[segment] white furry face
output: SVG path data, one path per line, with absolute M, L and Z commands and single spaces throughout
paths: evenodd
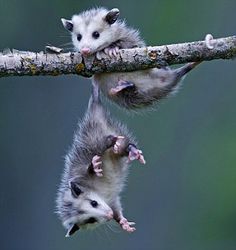
M 112 209 L 107 205 L 103 199 L 98 196 L 95 192 L 90 191 L 82 190 L 78 197 L 75 197 L 72 193 L 70 189 L 69 189 L 64 193 L 64 197 L 62 199 L 63 214 L 62 215 L 63 224 L 68 230 L 72 225 L 77 224 L 80 228 L 84 228 L 86 229 L 95 227 L 102 223 L 103 223 L 111 219 L 113 215 Z
M 114 36 L 114 33 L 116 24 L 116 20 L 119 14 L 119 9 L 114 9 L 110 11 L 105 9 L 101 8 L 99 9 L 93 9 L 82 13 L 78 15 L 74 15 L 71 20 L 62 19 L 63 24 L 65 28 L 71 32 L 73 45 L 76 50 L 82 53 L 84 51 L 86 55 L 95 53 L 104 49 L 117 40 L 117 36 Z M 110 14 L 108 20 L 107 19 L 108 14 Z

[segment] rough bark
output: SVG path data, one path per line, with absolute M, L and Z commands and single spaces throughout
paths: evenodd
M 76 74 L 88 77 L 92 76 L 94 73 L 109 72 L 131 71 L 144 69 L 166 65 L 178 64 L 195 61 L 208 61 L 218 59 L 232 59 L 236 57 L 236 36 L 229 37 L 221 38 L 211 40 L 212 48 L 206 45 L 206 40 L 193 42 L 158 46 L 121 50 L 118 58 L 110 58 L 106 56 L 100 60 L 93 56 L 85 58 L 81 57 L 80 53 L 75 52 L 61 53 L 30 52 L 13 50 L 6 50 L 0 53 L 0 77 L 12 76 L 39 75 L 50 75 L 55 76 L 63 74 Z

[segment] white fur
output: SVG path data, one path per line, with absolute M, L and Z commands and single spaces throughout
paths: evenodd
M 69 22 L 73 24 L 73 31 L 71 32 L 73 45 L 75 50 L 80 51 L 84 48 L 89 48 L 92 55 L 93 54 L 102 50 L 110 45 L 115 42 L 122 40 L 122 45 L 120 44 L 121 48 L 126 48 L 138 46 L 144 46 L 144 42 L 140 39 L 139 34 L 137 30 L 131 28 L 127 28 L 125 22 L 118 20 L 112 24 L 108 24 L 105 20 L 106 15 L 109 11 L 104 8 L 95 8 L 81 13 L 77 15 L 73 15 L 72 20 L 61 19 L 64 26 L 66 29 L 66 22 Z M 99 32 L 100 37 L 96 39 L 92 37 L 92 33 L 95 31 Z M 82 34 L 82 38 L 79 42 L 77 39 L 78 34 Z M 118 9 L 112 9 L 117 10 Z
M 75 224 L 77 223 L 82 225 L 83 227 L 83 222 L 92 217 L 96 218 L 99 222 L 95 224 L 107 222 L 108 218 L 107 217 L 109 213 L 112 213 L 112 210 L 104 200 L 95 191 L 91 190 L 84 190 L 84 193 L 83 193 L 76 198 L 75 198 L 71 195 L 71 191 L 69 189 L 65 192 L 64 197 L 64 201 L 73 203 L 73 207 L 78 208 L 82 211 L 83 211 L 87 212 L 83 214 L 78 214 L 70 217 L 64 221 L 63 220 L 63 224 L 65 228 L 69 228 L 71 224 Z M 98 202 L 98 207 L 96 208 L 92 207 L 90 203 L 91 200 L 94 200 Z
M 99 85 L 103 93 L 110 99 L 122 106 L 129 108 L 139 108 L 156 102 L 172 93 L 175 93 L 178 88 L 178 83 L 182 80 L 176 70 L 158 69 L 157 68 L 140 71 L 119 73 L 111 73 L 95 74 L 94 79 Z M 103 8 L 99 8 L 86 11 L 78 15 L 74 15 L 70 21 L 73 25 L 73 31 L 71 32 L 74 49 L 81 52 L 84 56 L 96 53 L 98 60 L 105 53 L 112 57 L 113 54 L 117 54 L 118 53 L 114 50 L 146 46 L 144 42 L 140 37 L 138 31 L 127 26 L 124 22 L 117 20 L 111 25 L 104 20 L 109 11 Z M 113 96 L 110 92 L 111 88 L 116 88 L 119 80 L 121 80 L 133 83 L 137 90 L 135 93 L 131 91 L 131 95 L 126 98 L 125 95 Z M 95 30 L 101 35 L 96 40 L 92 35 Z M 79 42 L 77 38 L 78 34 L 82 34 L 82 38 Z M 210 49 L 210 39 L 206 39 L 206 43 Z M 62 19 L 63 25 L 65 26 L 65 19 Z
M 117 40 L 117 36 L 112 36 L 117 33 L 117 23 L 110 25 L 104 20 L 107 13 L 106 9 L 101 8 L 99 11 L 94 10 L 92 11 L 83 13 L 79 15 L 74 15 L 71 20 L 73 24 L 74 28 L 72 34 L 72 40 L 75 50 L 79 51 L 83 48 L 89 48 L 92 54 L 103 49 L 113 42 L 112 39 L 115 41 Z M 99 32 L 100 36 L 98 39 L 94 39 L 91 34 L 95 31 Z M 83 35 L 81 41 L 77 41 L 77 35 L 79 34 Z

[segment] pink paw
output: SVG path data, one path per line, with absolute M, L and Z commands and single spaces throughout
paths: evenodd
M 104 49 L 105 54 L 106 54 L 110 57 L 117 57 L 119 52 L 119 47 L 108 47 Z
M 141 150 L 138 149 L 134 146 L 130 145 L 130 148 L 128 158 L 128 162 L 135 160 L 140 160 L 138 161 L 142 164 L 145 164 L 146 162 L 143 155 Z
M 115 87 L 110 89 L 109 93 L 111 96 L 115 96 L 116 95 L 124 89 L 124 87 L 122 86 L 117 86 Z
M 106 55 L 104 51 L 99 51 L 96 53 L 96 57 L 98 60 L 102 60 Z
M 103 171 L 102 169 L 102 165 L 101 156 L 95 155 L 92 160 L 92 163 L 93 169 L 95 173 L 98 177 L 102 177 L 103 176 L 102 171 Z
M 126 218 L 122 218 L 119 222 L 119 223 L 123 230 L 124 230 L 131 233 L 135 231 L 136 229 L 135 227 L 131 227 L 136 224 L 133 222 L 129 222 Z
M 116 154 L 118 154 L 122 152 L 123 150 L 123 144 L 125 137 L 123 136 L 117 136 L 116 139 L 116 141 L 113 147 L 113 152 Z
M 109 92 L 110 95 L 115 95 L 122 91 L 122 90 L 127 89 L 135 86 L 134 85 L 134 84 L 123 80 L 119 80 L 116 87 L 111 88 Z

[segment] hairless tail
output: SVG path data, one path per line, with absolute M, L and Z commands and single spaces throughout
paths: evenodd
M 179 78 L 181 78 L 190 71 L 202 62 L 200 61 L 198 62 L 194 62 L 188 63 L 185 65 L 177 69 L 176 68 L 176 72 Z
M 92 88 L 93 86 L 92 93 L 92 97 L 94 102 L 99 103 L 100 103 L 100 91 L 98 83 L 94 80 L 96 79 L 93 79 L 92 82 Z

